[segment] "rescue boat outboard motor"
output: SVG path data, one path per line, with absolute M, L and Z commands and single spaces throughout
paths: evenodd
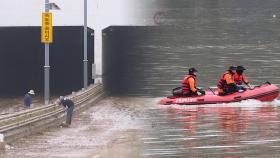
M 172 92 L 173 96 L 182 96 L 182 87 L 177 87 L 173 89 L 172 88 Z

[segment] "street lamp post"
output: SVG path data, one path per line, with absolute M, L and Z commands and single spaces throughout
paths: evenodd
M 49 0 L 45 0 L 45 11 L 42 15 L 42 19 L 41 38 L 41 42 L 44 43 L 45 47 L 45 58 L 44 73 L 44 101 L 45 105 L 48 105 L 49 103 L 50 94 L 49 81 L 50 72 L 49 57 L 49 46 L 53 41 L 52 32 L 52 14 L 48 12 L 53 9 L 57 10 L 61 10 L 60 9 L 55 3 L 49 3 Z
M 49 60 L 49 43 L 45 43 L 45 57 L 44 74 L 44 101 L 45 105 L 48 105 L 49 103 L 50 90 L 49 89 L 49 73 L 50 69 Z M 49 1 L 50 0 L 45 0 L 45 12 L 48 13 L 49 11 L 49 6 L 50 8 Z
M 88 67 L 87 52 L 87 0 L 84 0 L 84 61 L 83 59 L 84 66 L 83 73 L 84 75 L 83 74 L 84 81 L 83 79 L 84 87 L 85 88 L 87 88 L 88 84 Z

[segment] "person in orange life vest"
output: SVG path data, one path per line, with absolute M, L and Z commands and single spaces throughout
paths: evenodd
M 196 74 L 197 70 L 194 68 L 190 68 L 189 71 L 188 75 L 185 76 L 182 83 L 182 95 L 185 96 L 192 96 L 202 94 L 204 95 L 205 93 L 206 92 L 202 90 L 197 88 L 196 85 Z
M 236 68 L 236 72 L 234 74 L 234 81 L 236 85 L 241 86 L 242 84 L 243 83 L 249 87 L 249 88 L 253 88 L 252 87 L 246 77 L 244 73 L 242 72 L 245 70 L 247 70 L 242 66 L 237 66 Z M 244 87 L 242 87 L 240 88 L 244 90 Z
M 238 88 L 235 83 L 233 77 L 234 74 L 236 69 L 234 66 L 230 66 L 228 70 L 221 76 L 218 82 L 218 86 L 217 84 L 218 90 L 218 94 L 221 95 L 225 95 L 233 93 L 238 91 Z

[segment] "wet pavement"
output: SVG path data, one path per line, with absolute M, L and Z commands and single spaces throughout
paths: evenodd
M 75 115 L 72 124 L 69 128 L 53 128 L 39 134 L 20 139 L 14 143 L 6 145 L 6 152 L 0 157 L 9 158 L 17 157 L 20 158 L 33 158 L 37 157 L 44 158 L 104 158 L 111 157 L 115 158 L 146 157 L 156 158 L 163 157 L 241 157 L 280 157 L 279 109 L 280 101 L 277 100 L 271 103 L 263 103 L 256 101 L 244 101 L 240 103 L 234 103 L 217 105 L 189 106 L 161 106 L 157 104 L 159 98 L 114 97 L 108 97 L 84 112 Z
M 24 96 L 13 96 L 11 97 L 0 97 L 0 116 L 3 115 L 5 115 L 17 112 L 23 110 L 24 110 L 24 102 L 23 100 Z M 33 97 L 32 98 L 32 103 L 30 108 L 34 108 L 42 106 L 44 106 L 44 103 L 43 96 L 38 95 Z M 54 102 L 60 96 L 53 96 L 50 98 L 50 102 Z
M 24 108 L 23 95 L 22 97 L 16 96 L 12 96 L 14 97 L 1 97 L 0 100 L 0 116 L 9 114 L 22 110 L 24 110 Z M 44 104 L 43 100 L 41 96 L 34 96 L 36 97 L 32 97 L 33 102 L 31 106 L 31 108 L 33 108 L 41 106 Z
M 117 157 L 123 157 L 129 155 L 136 158 L 140 153 L 141 148 L 139 148 L 140 141 L 141 121 L 139 118 L 145 108 L 133 105 L 143 105 L 141 104 L 137 104 L 137 99 L 128 99 L 110 98 L 102 101 L 93 107 L 86 111 L 74 116 L 74 117 L 71 127 L 67 128 L 54 128 L 40 134 L 21 139 L 18 141 L 6 146 L 7 149 L 5 154 L 0 156 L 5 158 L 20 157 L 24 158 L 27 157 L 44 157 L 48 158 L 63 157 L 74 157 L 78 158 L 89 157 L 106 157 L 109 155 L 114 155 Z

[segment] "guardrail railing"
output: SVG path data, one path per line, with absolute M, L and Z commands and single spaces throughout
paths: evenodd
M 4 134 L 11 130 L 22 127 L 23 126 L 42 120 L 52 117 L 56 117 L 60 115 L 64 115 L 65 111 L 63 107 L 54 103 L 51 104 L 46 106 L 44 106 L 17 112 L 16 113 L 0 116 L 0 133 Z M 90 99 L 97 99 L 103 96 L 104 95 L 103 88 L 102 84 L 93 84 L 95 85 L 90 85 L 87 89 L 83 90 L 70 94 L 72 95 L 65 96 L 67 97 L 74 101 L 75 105 L 75 110 L 77 110 L 81 108 L 81 104 Z

